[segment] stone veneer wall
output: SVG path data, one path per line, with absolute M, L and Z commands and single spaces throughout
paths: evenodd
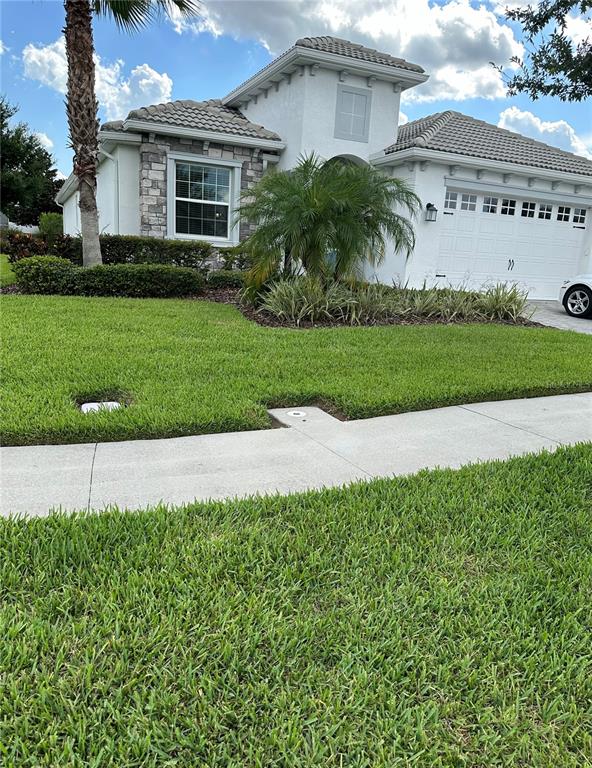
M 207 142 L 185 138 L 178 138 L 156 134 L 144 135 L 140 150 L 140 235 L 164 238 L 167 234 L 167 153 L 172 152 L 192 153 L 214 159 L 240 160 L 242 164 L 241 177 L 241 189 L 249 189 L 263 175 L 263 162 L 260 149 Z M 244 239 L 253 228 L 249 223 L 240 221 L 240 240 Z

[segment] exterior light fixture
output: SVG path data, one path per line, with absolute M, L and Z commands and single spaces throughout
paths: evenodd
M 428 222 L 432 222 L 436 221 L 437 217 L 438 209 L 431 203 L 426 204 L 425 220 Z

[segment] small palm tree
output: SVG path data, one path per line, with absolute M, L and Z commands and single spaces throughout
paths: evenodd
M 83 250 L 83 262 L 85 266 L 101 263 L 97 204 L 96 199 L 96 173 L 98 153 L 98 133 L 99 125 L 97 117 L 98 106 L 95 93 L 95 74 L 92 14 L 109 16 L 123 29 L 136 30 L 147 24 L 158 15 L 177 9 L 184 16 L 196 15 L 200 7 L 198 0 L 64 0 L 66 21 L 64 30 L 68 68 L 67 97 L 67 113 L 71 146 L 74 151 L 74 163 L 73 170 L 79 181 L 79 201 Z
M 392 238 L 396 249 L 410 254 L 415 244 L 415 235 L 410 219 L 416 216 L 421 205 L 419 198 L 403 180 L 388 177 L 375 167 L 345 162 L 337 158 L 325 162 L 313 154 L 301 159 L 295 168 L 289 171 L 269 171 L 254 188 L 243 192 L 239 215 L 257 227 L 244 243 L 252 259 L 250 278 L 252 286 L 259 287 L 278 271 L 288 275 L 302 271 L 325 280 L 360 275 L 365 264 L 378 265 L 384 258 L 387 238 Z

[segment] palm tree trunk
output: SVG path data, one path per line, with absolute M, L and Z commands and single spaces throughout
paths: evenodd
M 91 6 L 89 0 L 64 0 L 66 16 L 65 37 L 68 68 L 67 97 L 67 112 L 71 146 L 74 151 L 74 172 L 78 179 L 83 259 L 84 267 L 102 263 L 99 236 L 98 212 L 96 200 L 96 175 L 98 152 L 98 106 L 95 94 L 95 72 Z

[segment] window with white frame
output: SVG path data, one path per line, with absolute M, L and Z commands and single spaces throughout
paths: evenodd
M 584 224 L 586 217 L 586 209 L 582 208 L 574 208 L 573 222 L 577 224 Z
M 563 206 L 558 206 L 557 221 L 562 222 L 569 222 L 571 213 L 571 207 Z
M 486 213 L 493 213 L 493 214 L 497 213 L 498 199 L 499 198 L 495 197 L 485 196 L 483 200 L 483 212 Z
M 512 199 L 502 199 L 501 214 L 506 215 L 514 216 L 516 211 L 516 200 Z
M 534 218 L 536 209 L 536 202 L 526 202 L 525 200 L 522 204 L 521 216 L 527 218 Z
M 445 209 L 456 209 L 457 205 L 458 193 L 447 190 L 446 193 L 444 205 Z
M 336 138 L 364 142 L 368 142 L 371 104 L 371 91 L 356 87 L 338 84 L 337 93 L 335 125 L 334 134 Z
M 552 205 L 548 204 L 539 204 L 538 218 L 545 220 L 550 220 L 552 213 Z
M 230 201 L 231 169 L 226 167 L 202 164 L 195 162 L 175 161 L 175 234 L 203 236 L 227 239 L 229 235 L 230 219 Z
M 463 193 L 461 196 L 461 204 L 460 209 L 466 211 L 476 211 L 476 202 L 477 198 L 476 195 Z

